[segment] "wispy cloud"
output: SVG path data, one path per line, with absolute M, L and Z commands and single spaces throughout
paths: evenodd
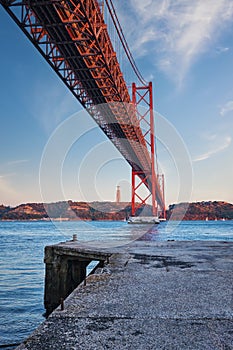
M 206 132 L 201 133 L 201 138 L 208 141 L 212 141 L 211 142 L 217 139 L 217 135 L 216 133 L 212 133 L 208 131 L 204 131 Z
M 194 162 L 202 161 L 207 159 L 214 155 L 223 151 L 229 147 L 232 141 L 232 138 L 230 136 L 226 136 L 222 143 L 218 147 L 210 149 L 210 150 L 200 155 L 193 159 Z M 217 137 L 216 135 L 215 139 Z M 213 139 L 212 140 L 213 142 Z
M 130 20 L 127 21 L 126 14 L 123 14 L 124 25 L 128 30 L 129 36 L 131 33 L 131 46 L 135 54 L 139 56 L 150 55 L 156 54 L 156 63 L 160 69 L 174 78 L 181 83 L 187 72 L 200 55 L 209 49 L 209 47 L 215 43 L 228 23 L 233 20 L 233 4 L 232 0 L 198 0 L 194 1 L 186 0 L 130 0 L 130 7 L 128 12 L 130 15 L 134 14 L 134 20 L 138 29 L 136 31 Z M 226 51 L 229 48 L 222 48 Z
M 221 116 L 223 116 L 227 114 L 232 111 L 233 111 L 233 100 L 230 100 L 232 101 L 228 101 L 224 106 L 223 105 L 220 111 Z
M 228 52 L 230 49 L 229 47 L 217 47 L 216 50 L 217 53 L 220 54 Z
M 16 173 L 9 173 L 5 174 L 0 174 L 0 178 L 3 179 L 7 179 L 8 178 L 16 175 Z
M 18 159 L 20 160 L 15 160 L 9 161 L 8 160 L 7 165 L 11 166 L 12 165 L 17 165 L 29 162 L 29 159 Z

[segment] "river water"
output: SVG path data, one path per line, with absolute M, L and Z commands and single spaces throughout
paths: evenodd
M 76 232 L 78 240 L 90 242 L 97 239 L 103 246 L 120 245 L 124 244 L 141 236 L 146 232 L 142 231 L 142 225 L 129 225 L 125 222 L 57 222 L 53 223 L 40 221 L 36 222 L 14 222 L 0 222 L 0 249 L 1 253 L 0 260 L 0 347 L 5 344 L 14 344 L 22 342 L 44 319 L 43 314 L 44 265 L 43 260 L 45 246 L 51 244 L 72 239 L 72 235 Z M 175 240 L 216 240 L 233 241 L 233 221 L 187 221 L 182 223 L 174 222 L 162 222 L 144 235 L 144 239 L 161 241 L 174 239 Z M 4 349 L 13 349 L 15 346 L 12 346 Z

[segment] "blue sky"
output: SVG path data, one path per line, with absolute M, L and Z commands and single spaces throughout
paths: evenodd
M 166 176 L 166 200 L 167 204 L 185 200 L 197 201 L 206 200 L 221 200 L 233 203 L 232 181 L 233 177 L 233 146 L 232 142 L 233 134 L 233 2 L 229 0 L 208 0 L 204 1 L 176 0 L 131 0 L 127 2 L 115 0 L 116 9 L 130 47 L 139 68 L 145 78 L 153 81 L 154 91 L 154 107 L 173 127 L 174 131 L 184 143 L 193 171 L 192 181 L 179 180 L 180 175 L 172 154 L 175 150 L 165 152 L 166 146 L 158 142 L 159 164 Z M 0 204 L 15 205 L 23 202 L 50 201 L 67 199 L 80 200 L 115 200 L 116 185 L 121 184 L 122 200 L 130 200 L 130 169 L 114 148 L 90 118 L 84 114 L 79 104 L 4 10 L 0 6 L 0 42 L 1 52 L 0 59 L 1 81 L 0 114 L 1 118 L 0 141 Z M 63 191 L 59 192 L 55 184 L 56 174 L 52 168 L 46 183 L 47 192 L 41 197 L 39 182 L 40 163 L 46 146 L 50 146 L 49 140 L 53 140 L 61 128 L 60 124 L 67 126 L 75 112 L 88 128 L 88 132 L 71 145 L 63 163 L 62 178 Z M 178 195 L 178 188 L 192 183 L 192 191 Z M 59 148 L 56 144 L 55 153 L 59 153 Z

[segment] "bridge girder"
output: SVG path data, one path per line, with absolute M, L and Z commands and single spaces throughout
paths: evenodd
M 164 200 L 153 170 L 151 173 L 152 156 L 148 150 L 146 141 L 143 134 L 122 73 L 108 33 L 98 1 L 94 0 L 42 0 L 38 1 L 28 0 L 18 1 L 0 0 L 0 2 L 13 19 L 73 94 L 92 117 L 128 162 L 134 171 L 140 173 L 139 177 L 143 180 L 148 189 L 154 193 L 153 186 L 156 186 L 156 199 L 160 206 L 164 208 Z

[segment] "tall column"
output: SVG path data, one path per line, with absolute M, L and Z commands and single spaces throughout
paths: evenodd
M 45 281 L 44 304 L 46 311 L 47 317 L 53 310 L 59 306 L 61 298 L 64 299 L 85 279 L 86 275 L 86 269 L 87 265 L 92 261 L 90 260 L 85 260 L 78 257 L 71 256 L 65 255 L 59 255 L 55 253 L 53 247 L 49 246 L 45 248 L 45 262 L 46 266 Z

